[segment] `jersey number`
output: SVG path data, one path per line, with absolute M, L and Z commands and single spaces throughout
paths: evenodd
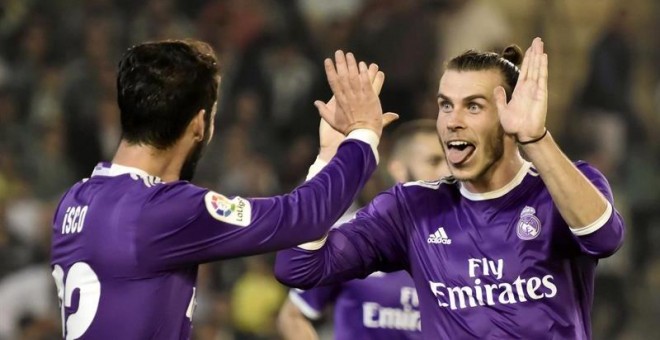
M 65 273 L 61 266 L 55 264 L 52 274 L 55 280 L 61 311 L 62 324 L 63 334 L 66 340 L 81 338 L 90 326 L 97 312 L 101 291 L 100 283 L 96 274 L 88 264 L 84 262 L 77 262 L 71 266 L 65 280 Z M 71 308 L 73 294 L 77 289 L 79 292 L 78 310 L 66 318 L 65 308 Z

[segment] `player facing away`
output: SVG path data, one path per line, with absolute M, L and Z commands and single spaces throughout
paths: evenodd
M 292 289 L 278 316 L 278 325 L 281 333 L 285 339 L 292 340 L 318 339 L 318 335 L 310 321 L 319 319 L 327 306 L 334 304 L 334 338 L 338 340 L 361 339 L 421 339 L 421 321 L 418 307 L 419 301 L 413 280 L 406 271 L 401 270 L 392 273 L 374 272 L 364 279 L 351 280 L 347 282 L 318 287 L 305 291 Z M 387 164 L 387 172 L 396 181 L 400 183 L 418 180 L 437 180 L 449 174 L 443 150 L 438 140 L 434 120 L 421 119 L 408 122 L 398 127 L 393 136 L 393 148 Z
M 545 127 L 547 108 L 547 58 L 540 38 L 536 38 L 525 54 L 521 67 L 516 67 L 521 58 L 521 50 L 510 46 L 502 55 L 469 51 L 450 60 L 439 82 L 437 130 L 444 148 L 453 180 L 398 185 L 379 195 L 350 222 L 330 231 L 327 237 L 313 247 L 293 248 L 278 253 L 275 268 L 277 279 L 290 286 L 305 288 L 364 277 L 375 271 L 407 270 L 413 277 L 419 297 L 423 337 L 429 339 L 591 339 L 590 317 L 594 286 L 594 272 L 598 259 L 609 256 L 619 248 L 623 240 L 624 222 L 614 207 L 608 182 L 598 170 L 583 162 L 572 163 L 562 152 Z M 529 162 L 521 157 L 521 149 Z
M 377 158 L 375 147 L 379 140 L 383 124 L 392 119 L 393 115 L 383 115 L 377 95 L 370 81 L 379 89 L 384 78 L 375 65 L 369 68 L 363 63 L 357 64 L 352 54 L 336 53 L 336 63 L 325 61 L 328 78 L 336 95 L 332 110 L 322 112 L 328 124 L 347 136 L 334 157 L 316 176 L 286 195 L 254 199 L 237 197 L 230 198 L 190 183 L 196 164 L 212 135 L 219 79 L 214 52 L 207 44 L 196 41 L 163 41 L 137 45 L 129 49 L 120 60 L 117 79 L 118 101 L 121 112 L 122 140 L 111 163 L 99 163 L 89 178 L 75 184 L 64 194 L 55 213 L 53 224 L 51 263 L 61 305 L 63 337 L 67 339 L 186 339 L 190 337 L 198 263 L 273 251 L 321 237 L 349 206 L 376 166 Z M 323 143 L 324 129 L 319 133 Z

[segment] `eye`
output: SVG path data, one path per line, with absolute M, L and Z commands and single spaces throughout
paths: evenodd
M 447 113 L 451 112 L 453 109 L 453 108 L 452 104 L 446 101 L 443 101 L 439 103 L 440 111 Z
M 478 113 L 480 112 L 482 108 L 481 105 L 474 103 L 470 103 L 468 106 L 468 111 L 471 113 Z

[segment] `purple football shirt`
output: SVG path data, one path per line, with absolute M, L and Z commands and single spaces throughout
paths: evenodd
M 607 181 L 597 170 L 585 163 L 576 163 L 577 167 L 609 201 L 607 211 L 591 225 L 573 232 L 562 218 L 541 178 L 530 163 L 526 163 L 511 182 L 499 190 L 482 194 L 469 193 L 458 183 L 445 180 L 433 183 L 419 182 L 399 185 L 379 195 L 350 222 L 330 231 L 324 246 L 315 251 L 294 248 L 279 252 L 276 261 L 276 277 L 289 286 L 307 288 L 365 276 L 376 270 L 390 271 L 404 269 L 411 273 L 419 296 L 423 337 L 429 339 L 512 339 L 587 339 L 591 337 L 590 316 L 593 294 L 594 272 L 598 259 L 613 254 L 623 242 L 624 221 L 612 206 L 612 195 Z
M 338 340 L 365 339 L 383 339 L 396 340 L 421 339 L 421 321 L 418 307 L 419 301 L 413 280 L 406 271 L 398 271 L 391 273 L 375 272 L 363 280 L 351 280 L 345 283 L 313 288 L 306 291 L 294 290 L 290 291 L 290 299 L 301 311 L 304 315 L 311 319 L 318 319 L 326 306 L 334 303 L 334 338 Z
M 320 173 L 287 195 L 259 199 L 230 198 L 183 181 L 164 183 L 138 169 L 100 162 L 90 178 L 74 185 L 62 198 L 54 216 L 51 261 L 54 277 L 62 307 L 63 330 L 65 339 L 186 339 L 190 337 L 198 263 L 268 252 L 320 238 L 346 210 L 376 167 L 376 159 L 371 144 L 349 138 L 340 147 L 336 156 Z

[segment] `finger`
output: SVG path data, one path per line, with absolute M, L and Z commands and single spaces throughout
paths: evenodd
M 359 72 L 360 70 L 359 76 L 360 86 L 361 90 L 367 92 L 365 93 L 369 93 L 369 92 L 373 93 L 371 80 L 369 76 L 369 71 L 367 66 L 365 62 L 360 62 L 359 65 Z
M 494 94 L 496 106 L 498 110 L 498 114 L 499 114 L 503 113 L 506 109 L 506 102 L 507 98 L 506 97 L 506 93 L 505 89 L 501 86 L 499 86 L 494 89 Z
M 520 83 L 525 80 L 526 80 L 528 72 L 528 70 L 530 62 L 532 46 L 530 46 L 526 51 L 520 68 L 520 72 L 518 78 L 518 83 Z
M 379 95 L 383 86 L 385 78 L 385 74 L 384 73 L 379 71 L 378 73 L 377 71 L 375 78 L 372 83 L 372 87 L 377 96 L 378 95 Z
M 533 41 L 533 43 L 534 49 L 536 53 L 541 54 L 543 53 L 544 46 L 544 42 L 543 41 L 540 37 L 536 37 Z
M 337 50 L 335 53 L 335 63 L 337 71 L 340 86 L 343 92 L 347 93 L 350 89 L 349 75 L 346 57 L 343 51 Z
M 335 96 L 340 95 L 342 92 L 341 86 L 339 82 L 339 77 L 334 65 L 331 59 L 327 58 L 324 61 L 324 65 L 327 79 L 332 91 Z
M 360 70 L 354 55 L 350 52 L 346 54 L 347 67 L 349 78 L 349 82 L 352 90 L 357 92 L 361 89 L 360 74 Z
M 317 100 L 314 104 L 323 120 L 325 120 L 329 125 L 335 129 L 336 129 L 334 115 L 331 111 L 326 105 L 326 104 L 321 101 Z
M 540 73 L 538 81 L 538 85 L 540 90 L 546 92 L 547 92 L 548 74 L 548 57 L 546 53 L 543 53 L 541 61 Z
M 373 63 L 372 62 L 369 66 L 368 72 L 370 80 L 373 82 L 375 78 L 379 68 L 377 64 Z
M 395 113 L 391 112 L 388 112 L 383 114 L 382 123 L 384 128 L 390 124 L 395 121 L 399 119 L 399 115 Z
M 538 81 L 540 72 L 542 56 L 543 56 L 543 45 L 542 41 L 537 37 L 534 41 L 533 47 L 534 47 L 532 63 L 530 71 L 528 78 L 535 83 Z

